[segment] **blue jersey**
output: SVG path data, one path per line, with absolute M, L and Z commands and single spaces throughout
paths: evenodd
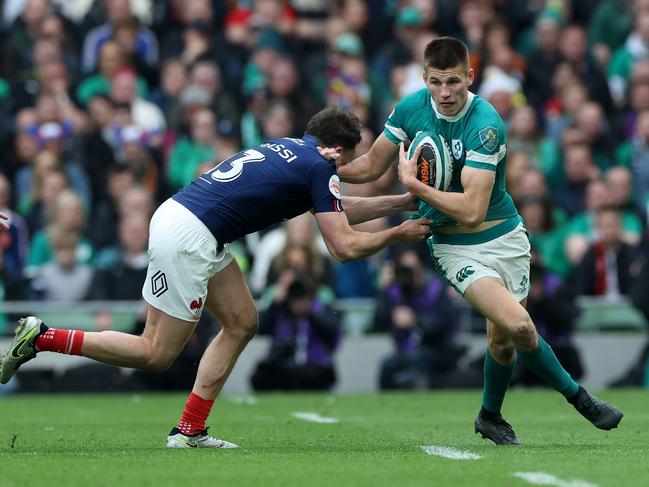
M 316 212 L 343 211 L 340 192 L 340 181 L 336 173 L 335 164 L 321 156 L 317 149 L 317 139 L 308 135 L 301 139 L 284 138 L 272 140 L 259 146 L 239 152 L 194 180 L 185 188 L 174 195 L 173 199 L 183 205 L 199 218 L 214 235 L 219 244 L 229 243 L 251 233 L 296 216 L 312 209 Z

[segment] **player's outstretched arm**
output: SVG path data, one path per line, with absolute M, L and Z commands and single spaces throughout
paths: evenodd
M 408 159 L 402 143 L 399 150 L 399 177 L 408 191 L 435 208 L 443 212 L 459 223 L 471 227 L 478 226 L 484 221 L 495 179 L 495 172 L 464 166 L 461 173 L 461 181 L 464 192 L 443 192 L 425 184 L 417 179 L 417 161 L 420 150 L 414 152 L 412 159 Z
M 315 217 L 327 247 L 332 256 L 340 262 L 344 262 L 369 256 L 389 245 L 399 242 L 416 242 L 424 238 L 429 232 L 429 226 L 432 220 L 422 219 L 404 221 L 401 225 L 377 233 L 359 232 L 351 228 L 345 214 L 341 212 L 318 212 Z
M 398 147 L 384 135 L 380 134 L 375 141 L 370 149 L 367 153 L 357 157 L 349 163 L 338 167 L 337 172 L 342 181 L 353 183 L 362 183 L 372 181 L 377 179 L 386 172 L 389 166 L 394 160 L 397 155 Z
M 410 193 L 406 193 L 401 195 L 390 195 L 371 197 L 359 197 L 343 196 L 342 201 L 349 224 L 353 225 L 379 218 L 417 209 L 416 200 L 415 196 Z

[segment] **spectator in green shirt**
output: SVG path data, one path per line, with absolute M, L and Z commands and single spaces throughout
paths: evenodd
M 110 95 L 111 87 L 110 81 L 113 75 L 123 67 L 127 65 L 123 51 L 119 44 L 113 41 L 108 41 L 102 44 L 99 53 L 98 71 L 94 74 L 87 77 L 81 81 L 77 89 L 76 95 L 79 102 L 85 106 L 95 95 Z M 146 97 L 148 92 L 148 88 L 145 81 L 140 77 L 137 78 L 137 91 L 139 96 Z
M 190 122 L 190 136 L 179 139 L 171 152 L 167 170 L 167 178 L 174 191 L 187 185 L 196 177 L 199 168 L 203 163 L 221 161 L 234 154 L 237 149 L 228 142 L 220 138 L 217 132 L 217 120 L 214 112 L 206 108 L 200 108 L 191 115 Z

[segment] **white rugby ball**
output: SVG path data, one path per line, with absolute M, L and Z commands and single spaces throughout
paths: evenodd
M 417 178 L 424 183 L 441 191 L 446 191 L 450 189 L 453 175 L 453 159 L 448 144 L 442 136 L 434 132 L 421 132 L 415 137 L 410 146 L 408 152 L 408 158 L 412 158 L 417 148 L 421 146 L 421 151 L 417 163 Z

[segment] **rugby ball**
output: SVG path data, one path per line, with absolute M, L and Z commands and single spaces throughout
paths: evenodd
M 421 132 L 414 139 L 409 147 L 408 158 L 412 158 L 418 147 L 422 147 L 417 162 L 417 178 L 424 183 L 441 191 L 446 191 L 450 189 L 453 175 L 453 159 L 448 144 L 442 136 L 434 132 Z

